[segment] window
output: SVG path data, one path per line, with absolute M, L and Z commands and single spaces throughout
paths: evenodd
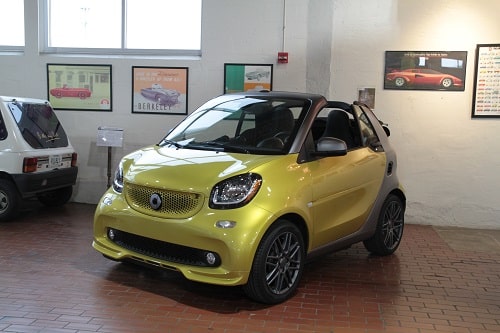
M 0 33 L 0 51 L 21 51 L 24 49 L 25 41 L 24 18 L 24 0 L 2 0 L 0 3 L 0 12 L 3 13 L 2 18 L 0 21 L 0 30 L 4 33 Z
M 373 126 L 368 118 L 361 108 L 355 108 L 356 113 L 359 120 L 360 129 L 362 137 L 363 146 L 369 146 L 374 143 L 379 141 L 375 130 Z
M 46 104 L 32 103 L 23 103 L 15 101 L 7 104 L 17 124 L 22 135 L 26 142 L 36 149 L 67 147 L 68 143 L 68 139 L 64 130 L 60 124 L 55 114 L 50 106 Z
M 5 126 L 2 116 L 0 112 L 0 140 L 3 140 L 7 138 L 7 130 Z
M 45 37 L 43 51 L 49 53 L 133 54 L 184 55 L 201 55 L 201 12 L 202 0 L 71 0 L 43 0 Z

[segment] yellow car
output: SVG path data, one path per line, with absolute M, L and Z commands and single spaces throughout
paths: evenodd
M 328 101 L 321 95 L 281 92 L 247 92 L 220 96 L 207 102 L 181 122 L 157 144 L 129 154 L 122 159 L 116 172 L 112 187 L 102 197 L 95 212 L 93 247 L 106 257 L 119 261 L 129 261 L 181 272 L 187 279 L 212 284 L 232 286 L 241 284 L 249 297 L 259 302 L 274 304 L 290 298 L 297 288 L 307 259 L 344 248 L 362 241 L 369 252 L 379 255 L 391 255 L 399 246 L 403 233 L 406 198 L 398 179 L 396 155 L 388 141 L 389 131 L 364 104 Z

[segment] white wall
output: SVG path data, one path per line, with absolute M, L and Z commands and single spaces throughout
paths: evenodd
M 73 199 L 78 202 L 96 203 L 106 187 L 106 148 L 96 147 L 97 126 L 104 125 L 123 127 L 125 131 L 124 148 L 114 150 L 113 168 L 122 155 L 144 145 L 157 142 L 165 132 L 184 117 L 179 116 L 131 114 L 131 66 L 189 66 L 189 111 L 193 110 L 204 101 L 223 92 L 223 66 L 225 62 L 274 63 L 274 90 L 285 90 L 319 92 L 332 99 L 351 101 L 357 98 L 357 88 L 376 87 L 376 113 L 391 126 L 393 143 L 399 153 L 399 173 L 407 189 L 408 203 L 407 222 L 493 228 L 499 228 L 500 160 L 496 155 L 500 147 L 499 122 L 495 119 L 471 119 L 474 54 L 476 43 L 500 43 L 500 22 L 497 18 L 500 8 L 500 2 L 493 0 L 286 0 L 285 30 L 283 34 L 283 0 L 204 0 L 202 59 L 161 59 L 102 57 L 67 57 L 38 54 L 37 1 L 24 0 L 27 11 L 27 44 L 25 55 L 0 55 L 0 94 L 47 98 L 46 63 L 113 64 L 113 112 L 56 111 L 79 154 L 79 176 Z M 442 50 L 469 51 L 465 92 L 401 91 L 383 90 L 384 54 L 385 50 Z M 276 64 L 277 52 L 282 50 L 283 43 L 289 54 L 289 65 Z
M 334 13 L 331 96 L 341 99 L 356 100 L 357 88 L 365 86 L 376 88 L 376 114 L 391 126 L 392 141 L 398 152 L 399 174 L 406 187 L 408 199 L 407 221 L 415 223 L 493 228 L 500 228 L 500 119 L 471 119 L 475 50 L 477 44 L 500 43 L 500 2 L 495 0 L 378 0 L 374 1 L 354 0 L 335 0 Z M 468 51 L 465 92 L 414 91 L 383 90 L 384 54 L 385 50 L 398 51 L 412 50 L 442 51 Z

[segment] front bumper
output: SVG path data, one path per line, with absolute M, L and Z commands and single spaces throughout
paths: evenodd
M 94 218 L 94 236 L 93 247 L 105 256 L 118 261 L 133 261 L 151 266 L 179 271 L 188 279 L 200 282 L 222 285 L 239 285 L 247 282 L 256 249 L 264 232 L 272 222 L 274 217 L 272 213 L 256 206 L 249 204 L 242 209 L 214 210 L 204 206 L 196 215 L 183 219 L 164 219 L 139 212 L 131 208 L 121 195 L 117 195 L 113 190 L 109 190 L 103 197 L 96 210 Z M 216 221 L 227 220 L 236 222 L 235 227 L 227 229 L 216 227 Z M 215 254 L 216 259 L 213 265 L 207 265 L 203 260 L 208 253 Z M 110 228 L 117 237 L 112 240 L 109 232 Z

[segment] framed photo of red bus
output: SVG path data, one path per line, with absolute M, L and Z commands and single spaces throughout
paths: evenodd
M 188 67 L 144 67 L 132 66 L 132 113 L 169 114 L 186 115 L 188 103 Z
M 48 99 L 54 109 L 59 110 L 107 111 L 112 111 L 112 65 L 76 64 L 47 64 L 47 77 Z

